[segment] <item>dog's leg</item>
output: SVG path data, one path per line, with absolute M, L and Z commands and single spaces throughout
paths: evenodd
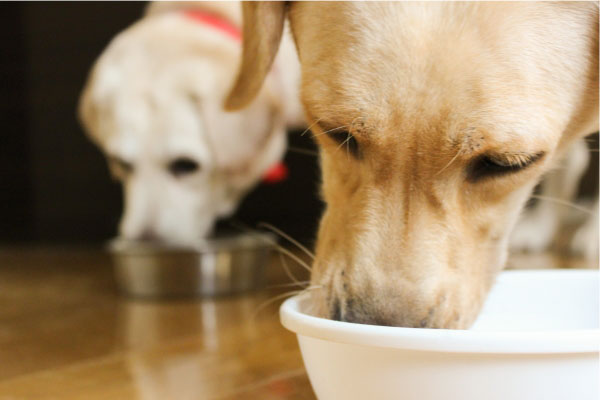
M 574 143 L 556 168 L 547 175 L 542 182 L 540 199 L 534 207 L 525 211 L 514 231 L 511 238 L 511 246 L 512 250 L 531 251 L 542 251 L 551 245 L 562 223 L 567 217 L 570 210 L 567 204 L 574 201 L 580 179 L 586 169 L 590 157 L 586 142 L 582 139 Z

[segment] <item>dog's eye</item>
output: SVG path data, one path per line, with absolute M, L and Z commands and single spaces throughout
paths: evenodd
M 339 148 L 347 151 L 356 158 L 360 158 L 359 144 L 358 143 L 354 136 L 347 131 L 343 130 L 334 130 L 327 132 L 327 136 L 328 136 L 337 143 Z
M 515 173 L 528 167 L 543 157 L 544 151 L 533 155 L 527 154 L 512 154 L 503 156 L 487 155 L 480 156 L 471 163 L 467 171 L 467 180 L 471 182 L 476 182 L 486 178 L 497 177 Z
M 168 169 L 171 174 L 178 177 L 196 172 L 200 168 L 197 162 L 189 158 L 182 157 L 174 160 L 168 164 Z

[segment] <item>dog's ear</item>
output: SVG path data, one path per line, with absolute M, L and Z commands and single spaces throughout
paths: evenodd
M 286 9 L 286 3 L 282 1 L 271 2 L 251 1 L 243 1 L 242 5 L 243 23 L 243 40 L 242 59 L 236 80 L 225 102 L 225 110 L 232 111 L 242 108 L 252 101 L 259 91 L 271 67 L 277 53 L 283 32 Z

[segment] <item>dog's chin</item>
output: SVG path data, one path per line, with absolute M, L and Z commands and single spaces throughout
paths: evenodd
M 201 242 L 214 237 L 214 230 L 215 220 L 210 220 L 200 226 L 191 227 L 183 221 L 179 224 L 174 224 L 171 229 L 166 229 L 148 228 L 141 230 L 130 230 L 122 228 L 120 230 L 118 239 L 124 241 L 141 243 L 152 246 L 187 247 L 197 247 Z
M 161 236 L 159 235 L 151 237 L 128 236 L 120 235 L 116 239 L 122 242 L 147 246 L 181 248 L 195 248 L 202 240 L 206 240 L 207 237 L 200 236 L 196 237 L 184 237 L 186 238 L 179 237 L 175 238 L 170 236 Z

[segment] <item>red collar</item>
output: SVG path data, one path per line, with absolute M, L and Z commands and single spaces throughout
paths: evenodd
M 287 166 L 281 161 L 268 168 L 264 174 L 262 178 L 262 182 L 268 184 L 273 184 L 281 182 L 287 179 L 289 172 Z
M 183 15 L 188 18 L 202 24 L 207 25 L 219 31 L 233 39 L 237 41 L 241 41 L 242 37 L 240 29 L 228 21 L 218 16 L 195 9 L 191 9 L 183 11 Z

